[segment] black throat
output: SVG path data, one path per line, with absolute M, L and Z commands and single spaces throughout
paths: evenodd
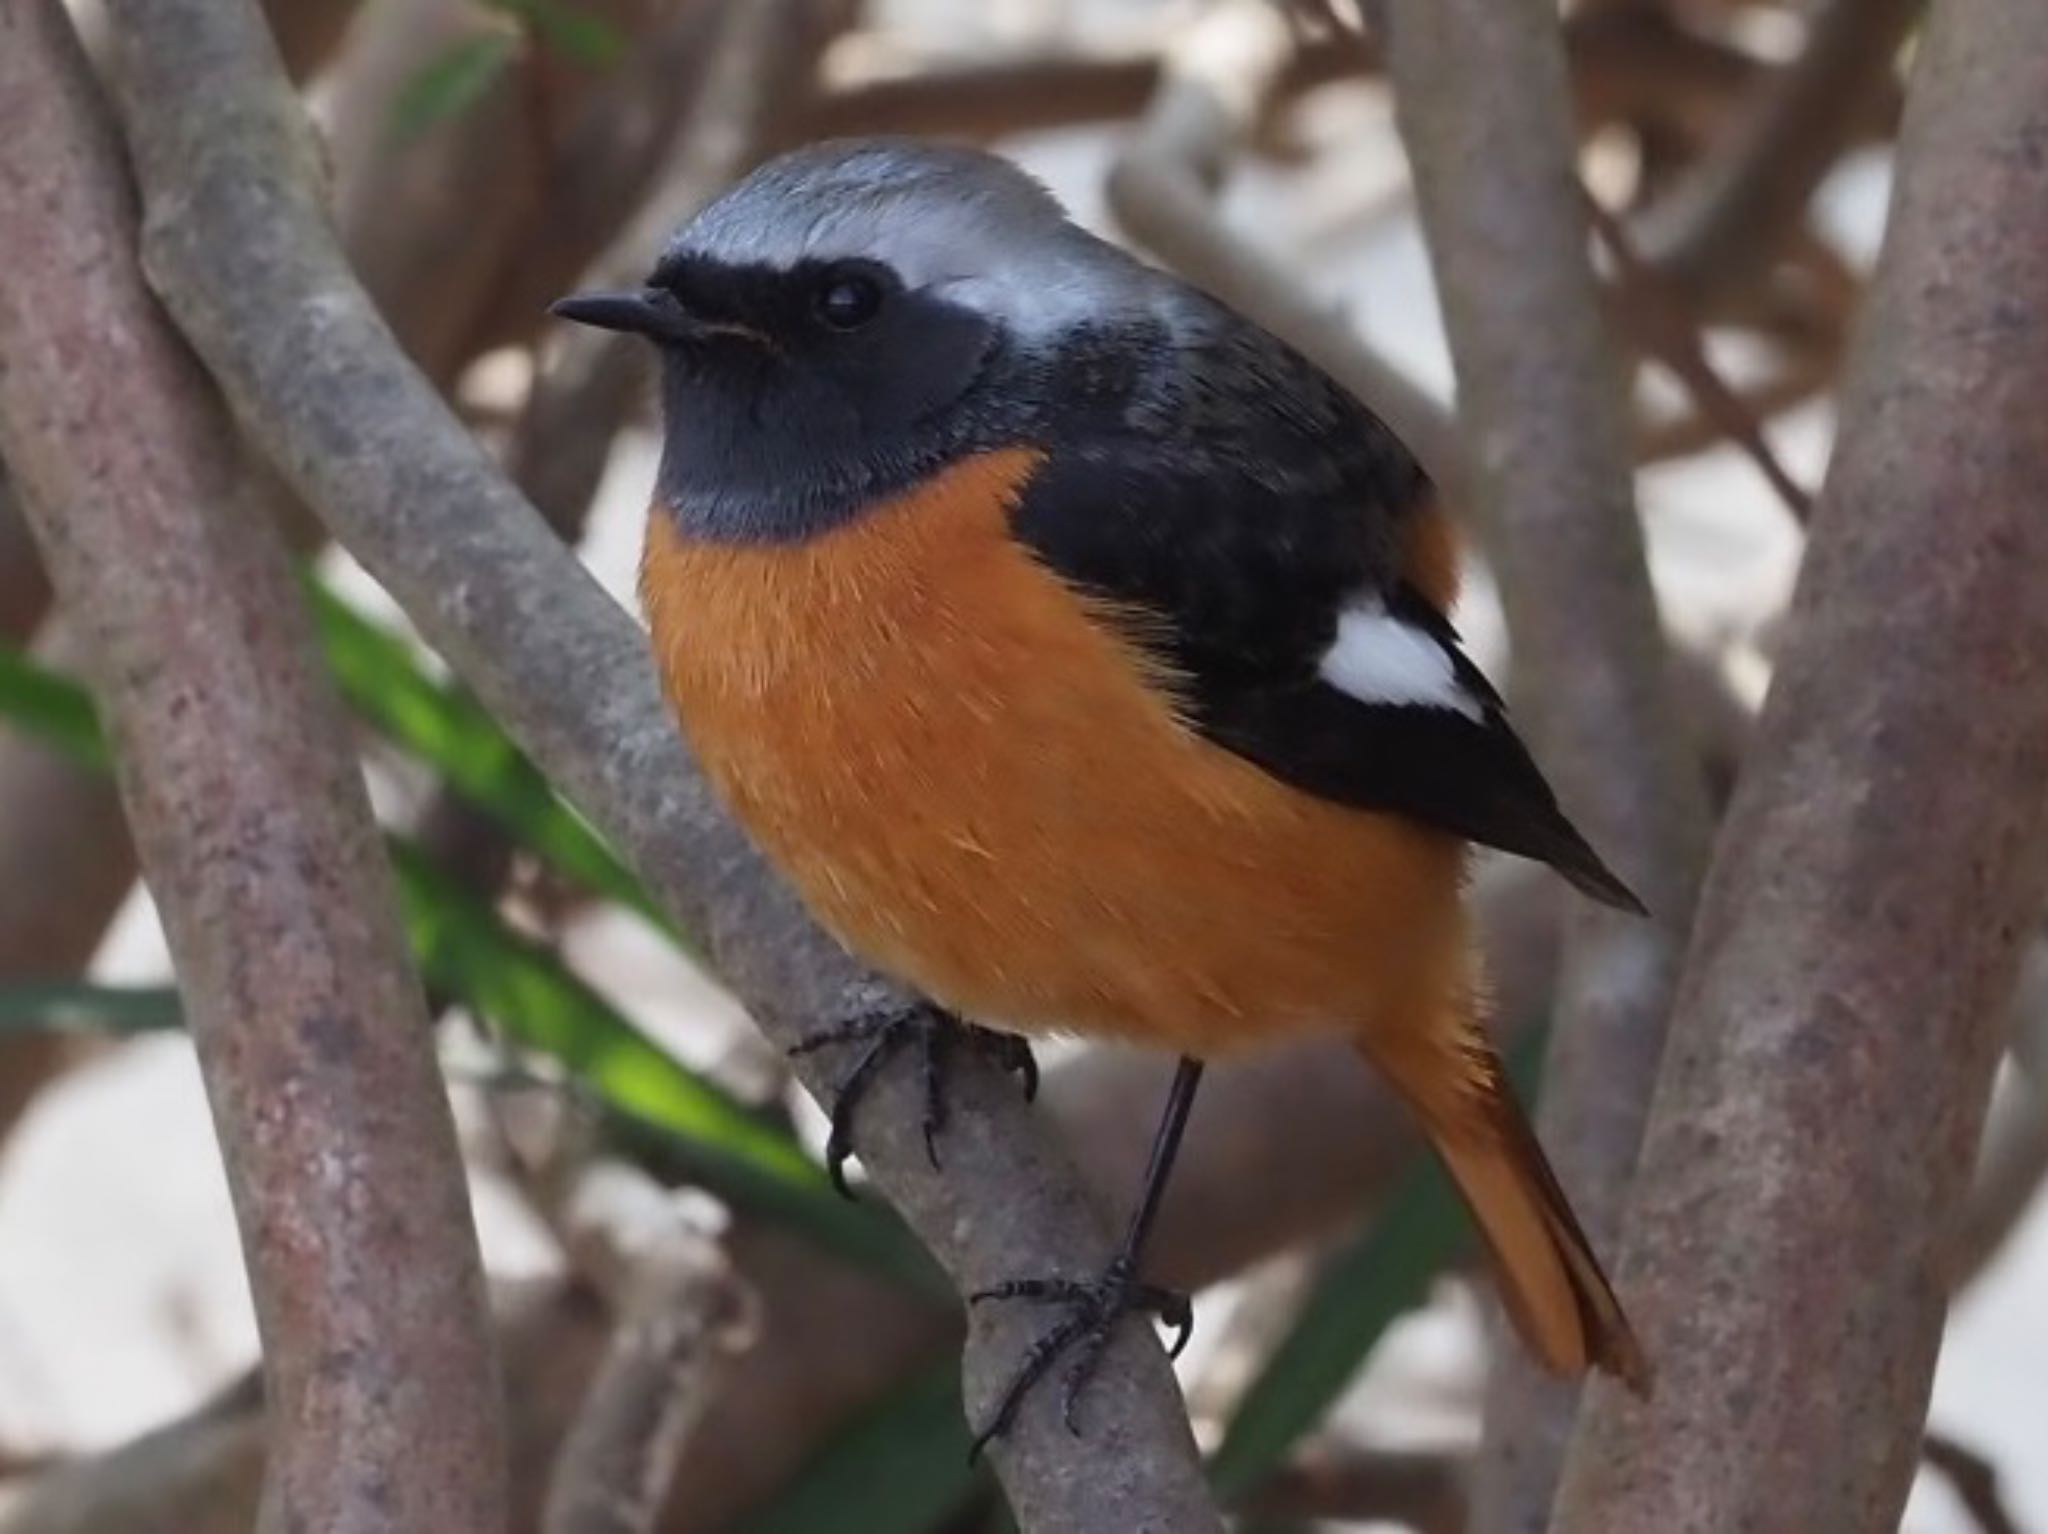
M 1042 446 L 1129 423 L 1168 369 L 1170 338 L 1159 325 L 1076 330 L 1049 345 L 1033 345 L 937 304 L 860 369 L 821 373 L 767 347 L 737 338 L 664 357 L 665 441 L 657 488 L 659 502 L 688 537 L 750 543 L 799 541 L 842 524 L 962 459 L 1006 446 Z

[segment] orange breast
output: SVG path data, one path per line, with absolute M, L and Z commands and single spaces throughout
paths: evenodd
M 1118 1034 L 1205 1056 L 1273 1030 L 1394 1028 L 1435 1019 L 1466 984 L 1460 843 L 1406 821 L 1351 810 L 1301 794 L 1199 737 L 1176 716 L 1167 679 L 1007 534 L 1007 512 L 1038 459 L 1014 449 L 965 461 L 890 504 L 803 545 L 743 546 L 688 541 L 658 507 L 650 520 L 641 584 L 665 687 L 712 782 L 825 923 L 850 947 L 952 1009 L 1000 1027 Z

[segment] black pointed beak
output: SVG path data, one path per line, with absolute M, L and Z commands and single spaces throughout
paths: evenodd
M 581 293 L 562 298 L 550 306 L 550 313 L 560 318 L 591 327 L 645 336 L 657 340 L 684 340 L 699 333 L 702 327 L 670 293 L 656 287 L 631 291 Z

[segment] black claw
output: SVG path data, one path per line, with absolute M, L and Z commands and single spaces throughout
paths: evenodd
M 937 1144 L 949 1117 L 944 1085 L 944 1053 L 960 1038 L 994 1052 L 1005 1068 L 1022 1076 L 1027 1102 L 1035 1097 L 1038 1078 L 1036 1063 L 1026 1040 L 961 1023 L 933 1005 L 922 1004 L 868 1013 L 814 1031 L 789 1049 L 792 1056 L 806 1055 L 828 1047 L 859 1042 L 867 1045 L 840 1087 L 831 1110 L 831 1129 L 826 1148 L 826 1162 L 833 1185 L 844 1197 L 854 1197 L 845 1175 L 845 1163 L 854 1153 L 852 1127 L 858 1104 L 889 1059 L 913 1043 L 920 1049 L 924 1102 L 921 1128 L 928 1158 L 934 1170 L 942 1169 Z
M 825 1149 L 825 1156 L 830 1182 L 841 1197 L 851 1200 L 856 1197 L 845 1176 L 845 1164 L 852 1152 L 851 1142 L 841 1119 L 835 1114 Z
M 1192 1331 L 1192 1308 L 1186 1296 L 1135 1281 L 1129 1261 L 1120 1257 L 1100 1276 L 1089 1281 L 1056 1277 L 1009 1280 L 970 1294 L 969 1303 L 1018 1300 L 1063 1306 L 1069 1312 L 1027 1349 L 986 1426 L 975 1437 L 969 1458 L 977 1457 L 988 1443 L 1008 1430 L 1025 1396 L 1047 1373 L 1064 1352 L 1075 1350 L 1061 1392 L 1061 1420 L 1070 1432 L 1079 1435 L 1078 1402 L 1097 1372 L 1118 1321 L 1133 1313 L 1153 1314 L 1177 1333 L 1171 1352 L 1177 1358 Z
M 1040 1077 L 1038 1065 L 1029 1043 L 1022 1036 L 1004 1034 L 995 1036 L 999 1062 L 1003 1068 L 1020 1078 L 1024 1098 L 1027 1103 L 1034 1102 L 1039 1089 Z
M 850 1199 L 854 1196 L 845 1177 L 844 1164 L 853 1153 L 852 1121 L 855 1108 L 885 1064 L 907 1041 L 906 1029 L 899 1023 L 879 1028 L 842 1085 L 832 1112 L 826 1155 L 829 1174 L 839 1194 Z
M 1169 1347 L 1169 1359 L 1177 1361 L 1191 1340 L 1193 1332 L 1193 1318 L 1191 1302 L 1185 1295 L 1155 1289 L 1150 1291 L 1156 1302 L 1156 1312 L 1161 1323 L 1173 1329 L 1175 1336 Z

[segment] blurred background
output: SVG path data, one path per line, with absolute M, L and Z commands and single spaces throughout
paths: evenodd
M 644 359 L 632 347 L 545 321 L 550 297 L 645 270 L 664 230 L 761 156 L 818 135 L 906 131 L 982 141 L 1038 172 L 1086 225 L 1139 246 L 1290 334 L 1428 448 L 1446 437 L 1450 367 L 1390 104 L 1371 46 L 1316 6 L 1139 0 L 277 0 L 272 25 L 327 137 L 335 221 L 403 343 L 607 586 L 627 605 L 655 448 Z M 762 1305 L 759 1337 L 685 1459 L 669 1529 L 902 1533 L 999 1527 L 993 1483 L 964 1464 L 950 1314 L 875 1206 L 837 1206 L 816 1171 L 822 1121 L 680 935 L 653 918 L 633 883 L 348 561 L 302 533 L 330 660 L 360 723 L 363 760 L 400 869 L 409 932 L 434 995 L 510 1362 L 521 1475 L 533 1478 L 564 1430 L 608 1327 L 607 1235 L 570 1193 L 595 1159 L 680 1193 L 648 1217 L 723 1233 Z M 0 513 L 0 1531 L 246 1529 L 257 1478 L 254 1326 L 205 1101 L 90 715 L 18 529 Z M 1615 219 L 1598 257 L 1636 370 L 1641 511 L 1705 766 L 1723 790 L 1763 685 L 1834 424 L 1833 391 L 1850 321 L 1882 232 L 1892 139 L 1917 7 L 1888 0 L 1581 0 L 1567 12 L 1586 184 Z M 1197 1341 L 1180 1363 L 1201 1437 L 1251 1526 L 1456 1529 L 1487 1359 L 1463 1216 L 1407 1146 L 1381 1165 L 1285 1192 L 1286 1214 L 1205 1244 Z M 2048 1360 L 2048 1230 L 2036 1192 L 2048 1165 L 2047 976 L 2031 975 L 1992 1119 L 1930 1421 L 1936 1437 L 1904 1526 L 1918 1534 L 2048 1528 L 2048 1458 L 2039 1441 Z M 1504 1029 L 1540 1030 L 1556 934 L 1547 891 L 1506 867 L 1484 881 Z M 1126 1063 L 1060 1057 L 1054 1101 L 1084 1123 L 1138 1079 Z M 1512 671 L 1481 551 L 1460 621 L 1490 671 Z M 1275 1163 L 1240 1137 L 1316 1135 L 1289 1113 L 1231 1123 L 1220 1175 Z

